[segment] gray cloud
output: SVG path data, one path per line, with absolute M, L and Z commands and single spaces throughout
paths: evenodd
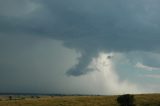
M 13 5 L 12 4 L 8 5 L 11 1 L 7 0 L 8 2 L 1 1 L 0 5 L 6 5 L 7 7 L 3 6 L 5 9 L 0 10 L 0 32 L 5 33 L 10 33 L 14 34 L 21 33 L 37 35 L 63 41 L 64 46 L 74 49 L 81 52 L 82 56 L 79 60 L 79 64 L 76 65 L 67 72 L 70 75 L 81 75 L 85 74 L 90 70 L 86 70 L 86 66 L 91 62 L 92 57 L 97 55 L 99 51 L 115 51 L 119 52 L 138 51 L 144 51 L 159 52 L 160 38 L 159 33 L 160 22 L 159 7 L 160 1 L 156 0 L 135 0 L 137 1 L 125 0 L 121 1 L 115 0 L 80 0 L 66 0 L 68 1 L 60 0 L 44 0 L 31 0 L 28 2 L 24 1 L 19 4 L 19 0 L 15 1 Z M 29 7 L 37 7 L 38 8 L 29 9 Z

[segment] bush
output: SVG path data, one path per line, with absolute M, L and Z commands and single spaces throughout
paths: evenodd
M 120 106 L 135 106 L 134 101 L 134 96 L 129 94 L 125 94 L 127 95 L 122 95 L 117 98 L 117 102 L 118 102 Z
M 10 99 L 8 100 L 12 100 L 12 96 L 7 97 Z

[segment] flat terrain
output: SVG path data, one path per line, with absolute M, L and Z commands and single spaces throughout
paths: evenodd
M 16 97 L 17 96 L 13 97 L 12 95 L 12 100 L 9 100 L 9 96 L 1 96 L 0 99 L 0 106 L 119 106 L 116 100 L 117 98 L 117 96 L 48 96 L 32 97 L 34 96 Z M 134 95 L 135 101 L 136 106 L 160 106 L 160 94 L 146 94 L 142 95 Z

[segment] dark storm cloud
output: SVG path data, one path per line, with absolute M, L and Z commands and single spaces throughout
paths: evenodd
M 130 0 L 76 0 L 31 0 L 26 4 L 25 0 L 19 4 L 18 0 L 13 3 L 15 4 L 11 6 L 13 10 L 15 6 L 16 11 L 10 10 L 10 7 L 3 7 L 6 9 L 0 10 L 0 31 L 3 33 L 9 33 L 7 32 L 16 33 L 21 33 L 34 34 L 55 39 L 62 40 L 66 47 L 73 48 L 81 52 L 82 56 L 79 60 L 79 64 L 78 64 L 66 73 L 70 75 L 80 75 L 84 74 L 88 72 L 85 68 L 90 62 L 93 56 L 97 55 L 98 51 L 116 51 L 120 52 L 137 51 L 155 51 L 159 52 L 160 38 L 160 29 L 159 31 L 160 23 L 160 14 L 159 16 L 160 7 L 159 9 L 160 1 L 156 0 L 138 0 L 134 1 Z M 9 2 L 5 2 L 2 0 L 0 5 L 4 5 L 8 6 Z M 29 12 L 30 6 L 32 6 L 33 10 Z M 37 6 L 38 3 L 39 7 L 33 8 Z

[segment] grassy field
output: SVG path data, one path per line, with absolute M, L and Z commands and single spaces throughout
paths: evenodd
M 14 100 L 9 100 L 5 97 L 5 99 L 3 99 L 4 97 L 1 97 L 0 104 L 0 106 L 119 106 L 116 100 L 117 98 L 117 96 L 51 96 L 53 97 L 47 96 L 41 96 L 40 98 L 36 98 L 26 97 L 20 100 L 12 99 Z M 135 95 L 135 102 L 136 106 L 160 106 L 160 94 L 147 94 L 143 95 Z

